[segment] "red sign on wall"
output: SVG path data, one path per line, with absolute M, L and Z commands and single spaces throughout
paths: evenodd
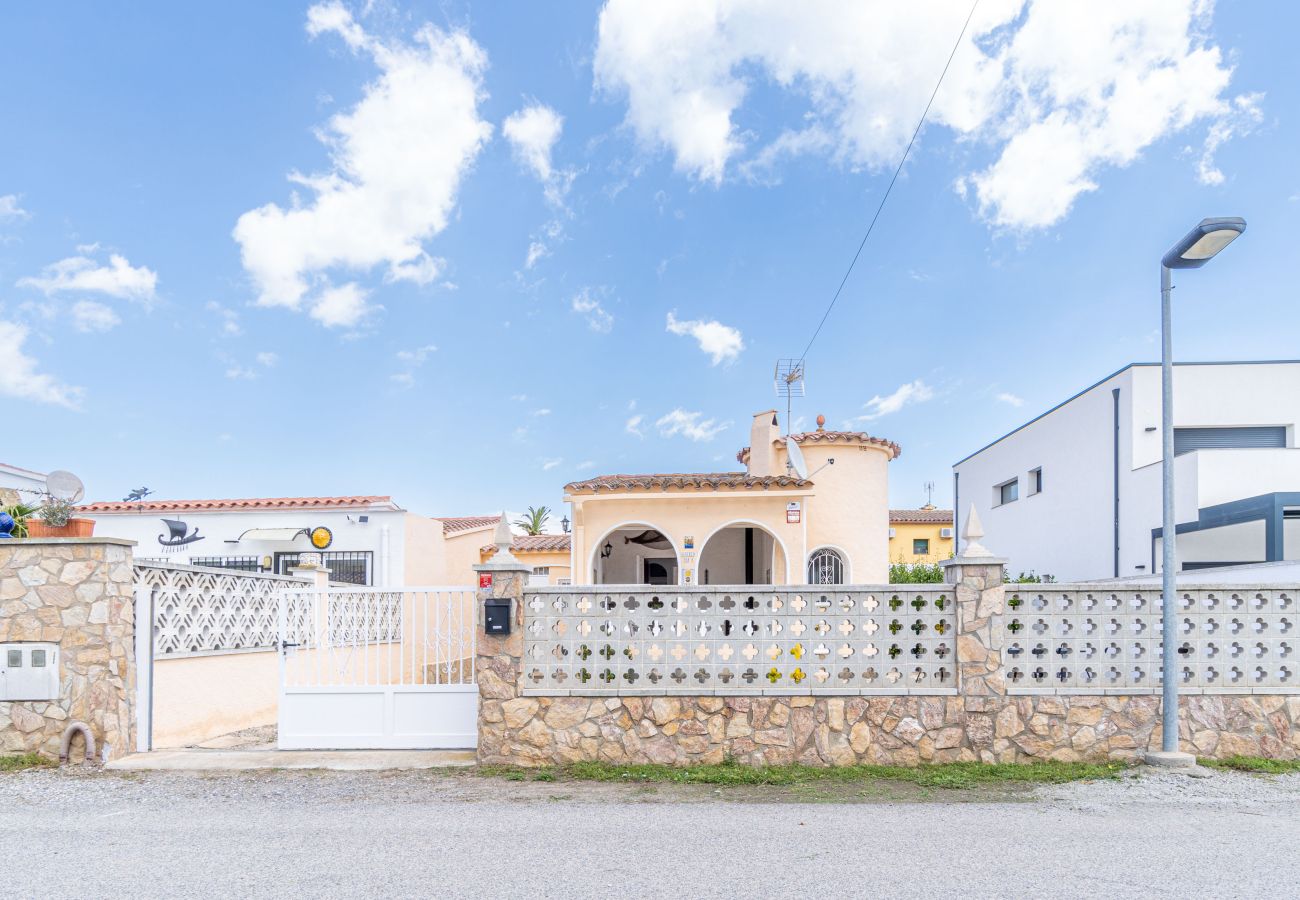
M 484 572 L 479 574 L 479 590 L 491 589 L 493 582 L 493 574 Z

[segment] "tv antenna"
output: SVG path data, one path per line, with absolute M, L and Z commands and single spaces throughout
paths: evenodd
M 787 412 L 786 427 L 787 435 L 791 433 L 792 425 L 791 415 L 793 398 L 805 396 L 805 365 L 802 359 L 782 359 L 777 362 L 774 375 L 774 385 L 777 396 L 786 399 Z
M 56 470 L 46 475 L 46 491 L 50 496 L 74 505 L 84 498 L 85 491 L 84 485 L 80 478 L 70 472 L 63 470 Z
M 927 495 L 927 506 L 933 506 L 932 497 L 935 486 L 934 481 L 928 481 L 924 483 L 923 488 Z

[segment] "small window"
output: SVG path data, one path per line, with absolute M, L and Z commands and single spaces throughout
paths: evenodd
M 550 566 L 535 566 L 532 570 L 532 574 L 537 575 L 549 575 L 550 570 Z
M 929 539 L 913 539 L 913 555 L 929 555 Z
M 46 666 L 46 653 L 45 649 L 39 648 L 34 648 L 31 652 L 31 666 L 34 668 L 42 668 Z
M 1017 500 L 1019 495 L 1018 486 L 1018 479 L 1013 479 L 1000 485 L 995 490 L 998 505 L 1003 505 Z
M 8 650 L 7 657 L 7 668 L 22 668 L 22 653 L 21 649 L 13 648 Z
M 1043 489 L 1042 474 L 1042 468 L 1040 467 L 1029 471 L 1029 494 L 1034 495 L 1041 493 Z
M 845 571 L 844 560 L 838 552 L 831 548 L 820 548 L 810 555 L 807 567 L 808 584 L 845 584 Z

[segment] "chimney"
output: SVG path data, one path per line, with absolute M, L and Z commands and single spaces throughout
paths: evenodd
M 755 415 L 752 422 L 748 475 L 759 477 L 785 474 L 783 470 L 778 471 L 774 442 L 780 438 L 780 431 L 775 410 L 768 410 Z

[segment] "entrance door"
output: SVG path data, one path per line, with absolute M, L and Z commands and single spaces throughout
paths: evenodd
M 474 671 L 476 634 L 473 587 L 435 589 L 286 591 L 281 599 L 279 622 L 281 683 L 279 700 L 278 745 L 281 749 L 467 749 L 477 746 L 478 691 Z
M 650 585 L 670 585 L 677 583 L 677 565 L 675 560 L 665 559 L 648 559 L 644 561 L 643 583 Z

